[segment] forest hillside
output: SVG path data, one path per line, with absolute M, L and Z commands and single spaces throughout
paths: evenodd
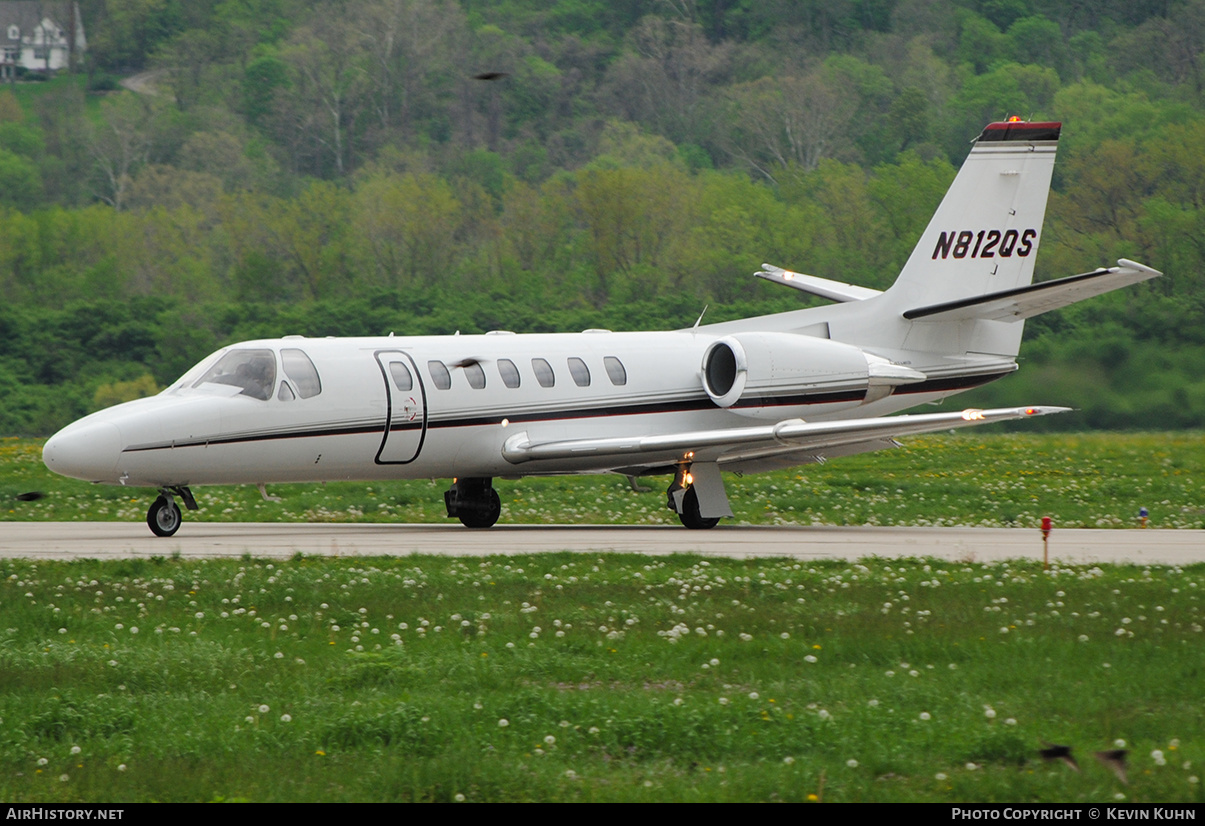
M 689 326 L 707 304 L 709 321 L 802 307 L 807 299 L 750 277 L 763 261 L 877 289 L 892 281 L 984 123 L 1011 115 L 1064 121 L 1063 137 L 1038 265 L 1039 280 L 1066 276 L 1131 258 L 1164 271 L 1166 276 L 1028 322 L 1020 374 L 962 398 L 976 404 L 1068 403 L 1081 413 L 1033 424 L 1069 428 L 1189 428 L 1205 419 L 1205 0 L 328 0 L 80 0 L 89 48 L 79 70 L 48 79 L 30 71 L 0 90 L 0 435 L 42 435 L 97 407 L 157 390 L 220 345 L 257 336 L 666 328 Z

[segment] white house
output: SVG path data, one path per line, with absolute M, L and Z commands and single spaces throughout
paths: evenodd
M 0 0 L 0 79 L 10 80 L 15 76 L 17 67 L 40 72 L 54 72 L 76 64 L 87 48 L 81 14 L 77 2 L 57 2 L 53 0 Z

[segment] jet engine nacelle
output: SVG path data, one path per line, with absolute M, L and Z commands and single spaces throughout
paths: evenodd
M 821 403 L 852 407 L 887 396 L 895 385 L 925 380 L 924 375 L 847 344 L 800 334 L 769 332 L 748 332 L 716 339 L 706 348 L 701 367 L 702 385 L 715 405 L 753 416 L 761 407 Z

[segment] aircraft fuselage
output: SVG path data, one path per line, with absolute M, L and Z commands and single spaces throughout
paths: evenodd
M 704 354 L 719 337 L 701 329 L 673 332 L 549 334 L 315 339 L 301 337 L 245 342 L 211 355 L 160 395 L 96 412 L 63 430 L 46 445 L 44 455 L 51 470 L 93 482 L 158 487 L 189 485 L 575 473 L 609 469 L 615 462 L 602 457 L 594 467 L 588 456 L 517 464 L 504 457 L 504 445 L 520 433 L 537 442 L 731 428 L 795 418 L 822 420 L 867 404 L 868 363 L 859 349 L 838 342 L 793 335 L 778 349 L 778 369 L 759 363 L 765 382 L 754 370 L 742 396 L 729 407 L 719 407 L 706 391 L 702 376 Z M 197 381 L 226 354 L 236 351 L 270 353 L 275 373 L 270 391 L 251 393 L 236 384 Z M 283 366 L 284 351 L 300 351 L 314 364 L 321 390 L 307 398 Z M 874 405 L 876 416 L 946 395 L 917 388 L 906 395 Z M 677 462 L 676 451 L 665 451 L 664 462 Z

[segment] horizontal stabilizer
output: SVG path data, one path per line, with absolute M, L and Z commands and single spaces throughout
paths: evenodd
M 757 272 L 755 276 L 814 295 L 840 302 L 859 301 L 879 295 L 880 291 L 809 275 L 793 272 L 768 264 L 762 264 L 762 270 Z
M 590 460 L 614 457 L 631 465 L 633 456 L 655 461 L 673 461 L 678 453 L 707 451 L 720 457 L 727 450 L 756 445 L 779 445 L 822 450 L 830 447 L 866 441 L 870 439 L 903 436 L 1000 421 L 1066 412 L 1070 408 L 1056 407 L 1022 407 L 930 414 L 906 415 L 882 418 L 865 418 L 841 421 L 810 423 L 797 419 L 784 420 L 774 425 L 631 437 L 611 437 L 532 443 L 526 433 L 517 434 L 506 441 L 502 451 L 504 458 L 513 465 L 535 460 Z
M 1099 269 L 1095 271 L 970 298 L 913 309 L 902 314 L 909 320 L 930 321 L 987 320 L 1020 321 L 1056 309 L 1132 284 L 1160 276 L 1161 272 L 1126 259 L 1120 259 L 1116 267 Z

